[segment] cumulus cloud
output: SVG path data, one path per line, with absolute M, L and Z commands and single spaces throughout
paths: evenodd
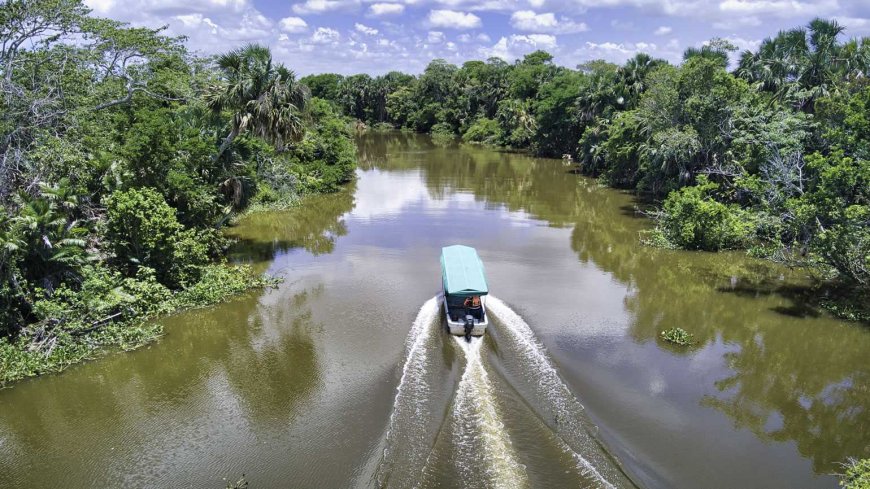
M 449 10 L 431 10 L 428 15 L 428 19 L 430 26 L 435 27 L 458 29 L 469 29 L 481 27 L 482 23 L 480 18 L 475 14 Z
M 359 32 L 370 36 L 374 36 L 378 34 L 378 29 L 373 28 L 360 23 L 355 23 L 355 30 Z
M 671 33 L 673 29 L 671 27 L 667 26 L 659 26 L 654 32 L 654 34 L 660 36 L 667 35 Z
M 286 17 L 279 20 L 279 25 L 281 30 L 288 33 L 298 33 L 306 31 L 308 29 L 308 25 L 302 18 L 298 17 Z
M 304 3 L 296 4 L 292 7 L 293 12 L 300 14 L 315 14 L 343 9 L 357 4 L 357 1 L 335 0 L 306 0 Z
M 511 61 L 531 52 L 539 49 L 546 50 L 552 50 L 558 47 L 557 41 L 555 36 L 546 34 L 530 34 L 526 35 L 513 35 L 506 37 L 501 37 L 500 40 L 491 47 L 482 49 L 481 53 L 487 57 L 498 57 L 508 61 Z
M 373 3 L 369 8 L 369 13 L 374 16 L 382 16 L 399 15 L 403 13 L 406 7 L 402 4 L 390 3 Z
M 512 26 L 516 29 L 530 32 L 563 34 L 581 32 L 588 30 L 587 24 L 581 22 L 577 23 L 566 17 L 557 18 L 554 13 L 544 13 L 538 14 L 530 10 L 517 11 L 513 13 L 510 20 Z
M 330 28 L 320 27 L 319 26 L 311 37 L 311 41 L 316 44 L 330 44 L 335 43 L 339 40 L 340 36 L 338 31 Z

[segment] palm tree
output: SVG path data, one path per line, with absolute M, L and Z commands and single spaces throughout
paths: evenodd
M 38 283 L 49 290 L 65 278 L 76 278 L 80 268 L 92 258 L 86 250 L 85 236 L 89 233 L 77 220 L 69 220 L 59 208 L 55 198 L 33 197 L 23 192 L 19 196 L 21 205 L 18 215 L 11 220 L 14 227 L 13 232 L 17 235 L 14 240 L 4 237 L 4 246 L 10 251 L 21 250 L 25 278 L 34 283 Z
M 772 93 L 779 100 L 790 99 L 798 107 L 809 112 L 813 111 L 815 100 L 828 95 L 837 90 L 839 82 L 845 79 L 867 77 L 870 64 L 870 47 L 865 43 L 858 44 L 856 40 L 845 44 L 838 43 L 838 38 L 844 31 L 844 27 L 832 20 L 815 19 L 808 24 L 808 29 L 797 29 L 781 32 L 774 38 L 765 39 L 755 53 L 743 52 L 736 74 L 748 81 L 759 90 Z
M 690 47 L 685 50 L 683 56 L 684 62 L 694 58 L 700 58 L 710 60 L 718 64 L 723 68 L 728 67 L 729 57 L 729 53 L 737 50 L 737 47 L 733 45 L 730 41 L 720 38 L 714 38 L 699 48 L 694 47 Z
M 617 70 L 621 79 L 624 89 L 630 100 L 626 105 L 632 106 L 638 100 L 640 96 L 647 88 L 646 81 L 647 75 L 655 68 L 666 63 L 664 60 L 653 58 L 645 53 L 638 53 Z
M 273 64 L 270 49 L 253 43 L 219 56 L 217 63 L 223 81 L 209 90 L 206 100 L 211 110 L 217 113 L 227 110 L 232 111 L 229 134 L 222 141 L 215 159 L 220 159 L 238 136 L 247 131 L 271 143 L 281 150 L 289 143 L 299 141 L 305 133 L 301 115 L 305 109 L 309 96 L 308 88 L 297 82 L 293 72 L 280 64 Z

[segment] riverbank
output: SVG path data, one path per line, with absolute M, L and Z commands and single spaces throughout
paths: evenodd
M 199 281 L 181 290 L 171 291 L 155 280 L 152 272 L 145 272 L 133 279 L 124 279 L 95 271 L 82 285 L 84 292 L 76 296 L 60 297 L 43 307 L 56 309 L 56 313 L 40 322 L 26 326 L 15 340 L 0 337 L 0 387 L 7 387 L 17 380 L 49 373 L 58 373 L 78 363 L 96 358 L 113 351 L 130 351 L 151 343 L 163 334 L 163 327 L 155 320 L 184 310 L 218 304 L 251 289 L 276 286 L 280 281 L 271 277 L 254 273 L 250 267 L 215 263 L 205 268 Z

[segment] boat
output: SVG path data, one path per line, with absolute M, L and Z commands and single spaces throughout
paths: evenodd
M 488 322 L 484 301 L 488 291 L 483 264 L 474 248 L 460 245 L 442 247 L 441 260 L 444 312 L 449 333 L 460 336 L 465 336 L 468 341 L 471 336 L 482 336 L 485 332 Z

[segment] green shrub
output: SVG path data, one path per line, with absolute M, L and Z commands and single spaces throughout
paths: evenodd
M 117 348 L 125 350 L 134 349 L 151 341 L 163 333 L 160 324 L 148 324 L 148 319 L 182 309 L 205 306 L 220 302 L 247 289 L 275 285 L 276 280 L 254 273 L 250 267 L 234 267 L 213 263 L 202 268 L 201 279 L 181 291 L 173 292 L 157 280 L 155 271 L 147 267 L 139 267 L 135 277 L 126 277 L 103 266 L 89 267 L 83 270 L 83 281 L 77 290 L 62 284 L 53 294 L 34 303 L 36 322 L 26 327 L 14 338 L 0 337 L 0 386 L 18 379 L 50 372 L 59 372 L 71 365 L 93 357 L 108 349 Z
M 452 127 L 448 124 L 443 122 L 439 122 L 431 127 L 429 132 L 434 136 L 454 136 L 454 132 Z
M 200 280 L 179 293 L 174 300 L 176 307 L 185 308 L 200 307 L 216 303 L 253 287 L 263 287 L 277 285 L 277 280 L 256 274 L 249 266 L 230 266 L 219 264 L 213 264 L 203 268 Z
M 335 192 L 340 186 L 353 178 L 356 165 L 356 148 L 346 124 L 334 111 L 331 105 L 322 100 L 314 99 L 310 104 L 312 115 L 316 122 L 313 129 L 307 132 L 304 139 L 293 147 L 286 155 L 286 163 L 294 176 L 294 186 L 297 181 L 302 193 Z
M 472 125 L 468 127 L 462 138 L 465 142 L 486 144 L 489 145 L 498 145 L 503 138 L 503 133 L 500 125 L 497 120 L 480 117 Z
M 713 251 L 739 248 L 747 245 L 754 231 L 754 220 L 751 214 L 735 205 L 726 205 L 709 196 L 710 192 L 717 189 L 718 185 L 709 181 L 703 175 L 698 178 L 698 185 L 686 187 L 670 193 L 664 203 L 664 207 L 659 219 L 659 227 L 664 237 L 681 248 L 707 250 Z
M 372 125 L 371 129 L 375 131 L 384 132 L 395 130 L 395 126 L 388 122 L 379 122 Z
M 116 192 L 108 198 L 107 215 L 107 238 L 118 262 L 131 274 L 142 266 L 154 269 L 160 282 L 174 288 L 197 281 L 200 267 L 207 263 L 216 237 L 213 233 L 187 230 L 177 221 L 174 209 L 167 204 L 161 194 L 149 187 Z

